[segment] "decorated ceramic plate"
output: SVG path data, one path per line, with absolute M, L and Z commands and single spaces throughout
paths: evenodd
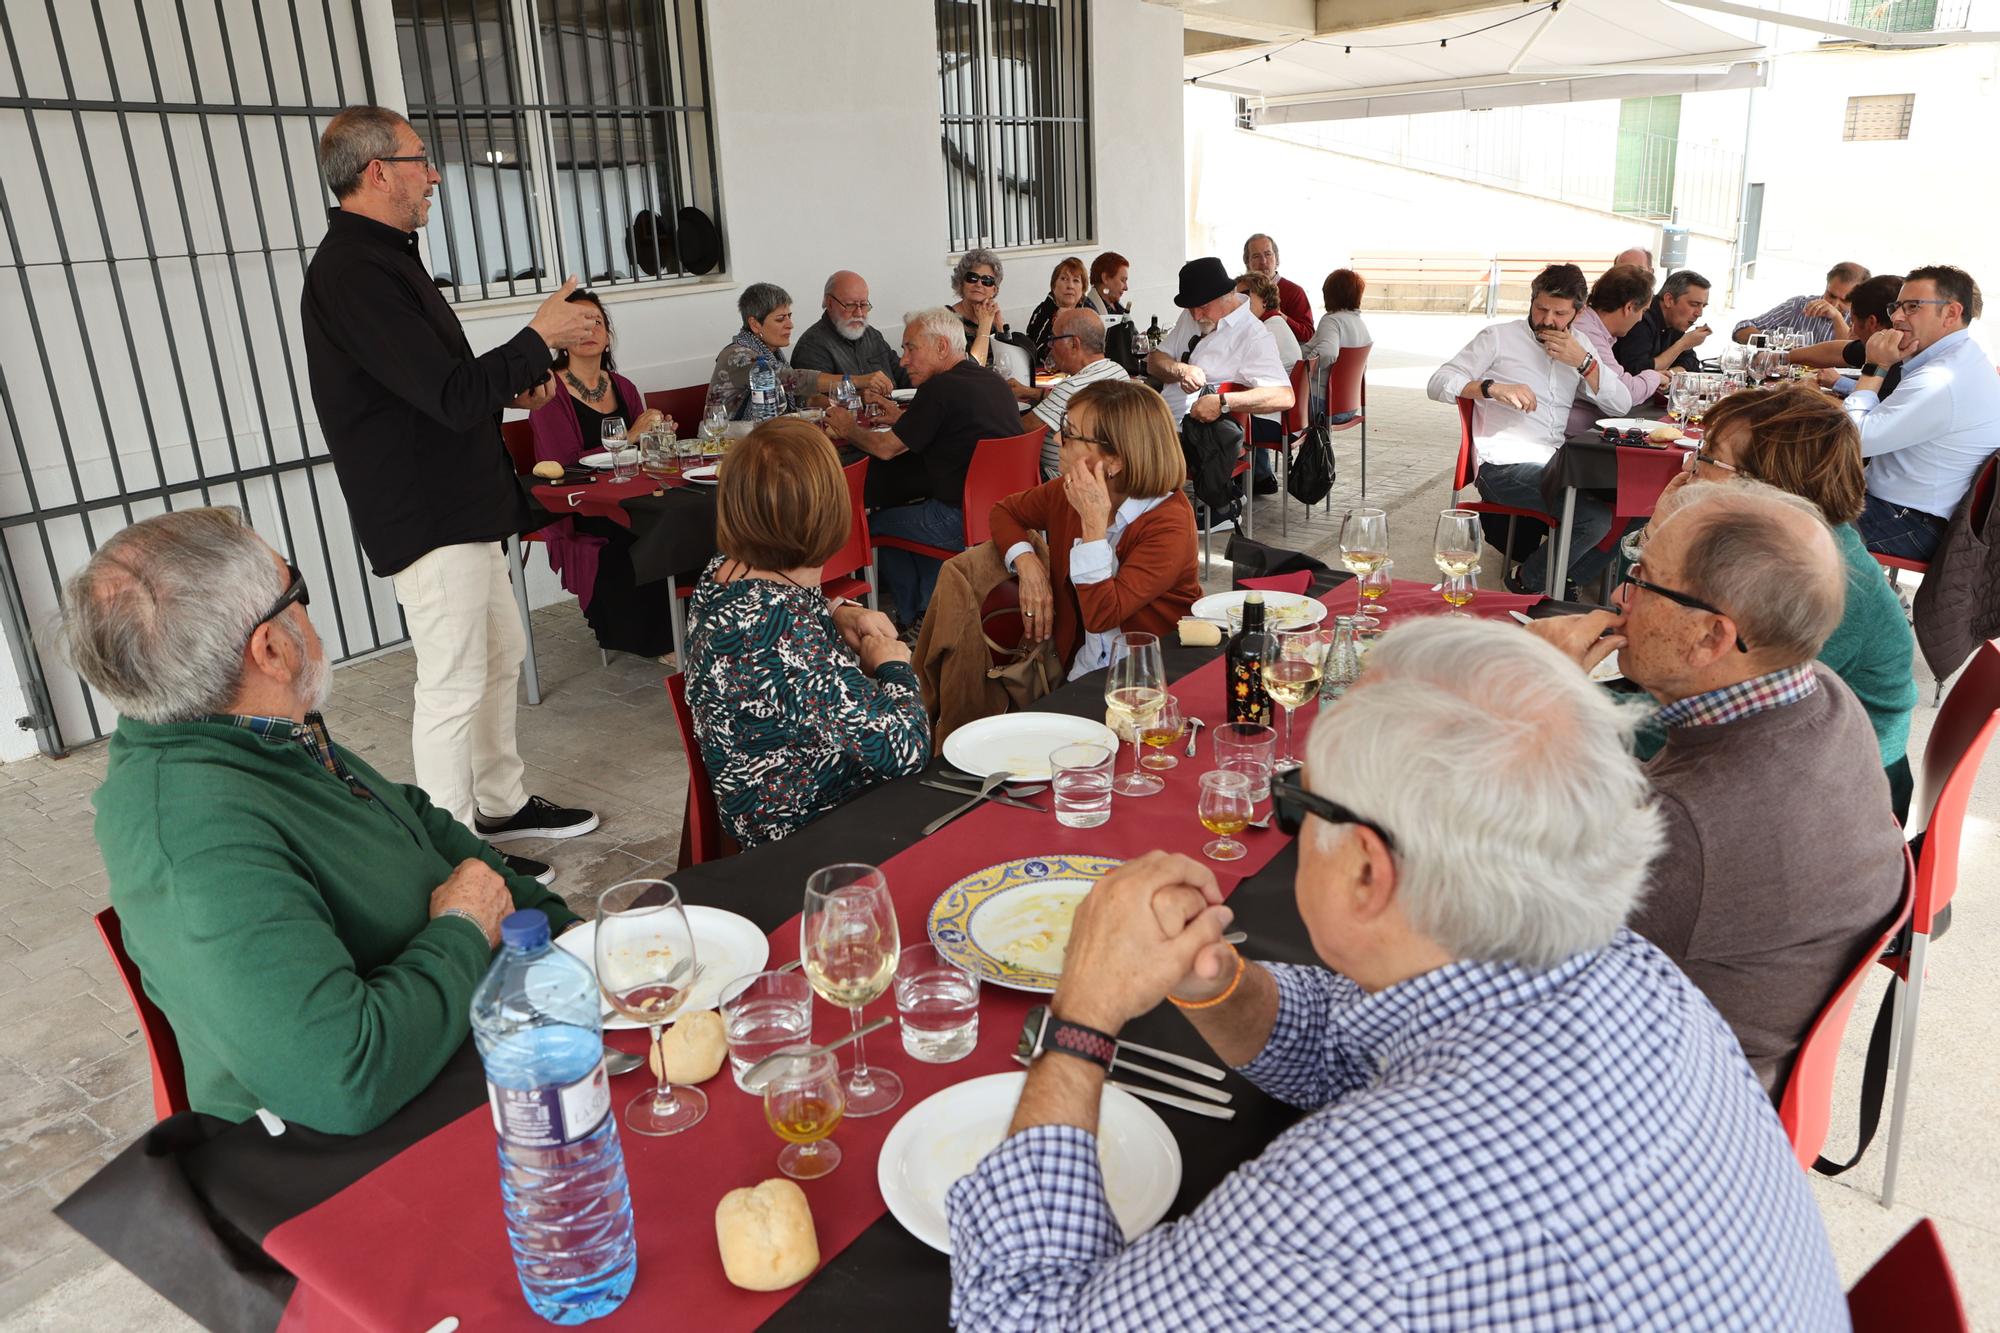
M 928 918 L 928 936 L 944 955 L 990 984 L 1039 993 L 1052 993 L 1060 975 L 1075 908 L 1096 880 L 1122 863 L 1117 858 L 1089 855 L 1063 854 L 1015 859 L 969 875 L 948 887 L 934 903 Z

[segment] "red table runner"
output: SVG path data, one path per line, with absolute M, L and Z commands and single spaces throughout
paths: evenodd
M 623 507 L 623 501 L 637 496 L 657 494 L 664 489 L 689 485 L 680 474 L 658 477 L 643 473 L 627 481 L 615 481 L 607 472 L 600 480 L 573 485 L 547 484 L 533 486 L 532 492 L 538 501 L 553 514 L 608 518 L 629 528 L 632 520 Z

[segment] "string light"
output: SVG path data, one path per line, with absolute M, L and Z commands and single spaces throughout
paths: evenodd
M 1447 50 L 1449 41 L 1483 34 L 1538 15 L 1558 13 L 1563 0 L 1548 0 L 1548 2 L 1505 19 L 1439 40 L 1438 47 Z M 1336 44 L 1309 37 L 1294 40 L 1274 52 L 1266 52 L 1221 69 L 1186 78 L 1185 83 L 1195 85 L 1202 79 L 1228 73 L 1260 60 L 1268 64 L 1275 55 L 1284 54 L 1297 45 L 1308 44 L 1331 47 Z M 1362 50 L 1395 50 L 1428 45 L 1429 38 L 1410 41 L 1371 45 L 1363 44 Z M 1339 43 L 1345 55 L 1351 56 L 1356 46 L 1350 43 Z

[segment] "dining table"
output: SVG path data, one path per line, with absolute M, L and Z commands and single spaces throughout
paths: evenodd
M 78 1188 L 56 1211 L 70 1225 L 202 1324 L 224 1330 L 433 1329 L 453 1318 L 463 1330 L 541 1329 L 518 1289 L 503 1218 L 493 1123 L 479 1059 L 469 1039 L 424 1091 L 371 1132 L 345 1137 L 257 1118 L 237 1123 L 191 1111 L 160 1122 Z M 621 1136 L 635 1222 L 637 1278 L 627 1299 L 598 1328 L 700 1327 L 709 1330 L 945 1326 L 950 1298 L 949 1258 L 909 1233 L 890 1213 L 876 1177 L 884 1139 L 902 1116 L 934 1093 L 973 1077 L 1007 1071 L 1027 1012 L 1044 995 L 983 985 L 976 1047 L 955 1064 L 919 1064 L 890 1032 L 870 1040 L 869 1064 L 894 1070 L 906 1085 L 901 1103 L 886 1114 L 839 1123 L 840 1167 L 802 1185 L 812 1211 L 821 1265 L 804 1283 L 776 1293 L 740 1290 L 724 1279 L 713 1216 L 723 1193 L 776 1176 L 779 1141 L 766 1126 L 759 1101 L 722 1074 L 705 1084 L 710 1108 L 702 1122 L 672 1137 Z M 1213 766 L 1209 737 L 1227 716 L 1221 648 L 1167 645 L 1162 656 L 1182 711 L 1206 724 L 1155 796 L 1115 797 L 1109 822 L 1092 829 L 1065 828 L 1049 813 L 984 803 L 927 837 L 921 829 L 963 799 L 922 785 L 945 771 L 938 756 L 919 774 L 878 785 L 780 841 L 669 873 L 684 903 L 738 912 L 768 935 L 770 968 L 799 957 L 803 886 L 812 870 L 843 861 L 878 865 L 887 878 L 903 942 L 923 941 L 931 908 L 945 888 L 1000 861 L 1092 855 L 1122 861 L 1159 848 L 1199 857 L 1208 834 L 1196 817 L 1199 775 Z M 1230 1071 L 1219 1083 L 1236 1114 L 1226 1121 L 1160 1107 L 1180 1154 L 1181 1178 L 1166 1220 L 1182 1216 L 1301 1115 Z M 1294 898 L 1294 841 L 1273 826 L 1243 832 L 1247 855 L 1213 867 L 1254 961 L 1315 963 Z M 1181 1013 L 1165 1003 L 1127 1026 L 1123 1037 L 1188 1057 L 1215 1061 Z M 1375 609 L 1387 626 L 1448 609 L 1428 583 L 1400 579 Z M 1101 670 L 1061 686 L 1034 708 L 1100 720 L 1105 715 Z M 1358 594 L 1350 575 L 1322 570 L 1313 591 L 1334 615 L 1354 611 Z M 1469 610 L 1503 619 L 1546 599 L 1489 591 Z M 814 1032 L 820 1040 L 848 1031 L 847 1013 L 815 1000 Z M 613 1079 L 611 1106 L 620 1108 L 647 1084 L 644 1070 Z M 642 1053 L 646 1032 L 606 1031 L 608 1045 Z M 868 1016 L 895 1012 L 888 995 L 868 1006 Z M 675 745 L 667 733 L 624 743 Z
M 1560 514 L 1554 540 L 1552 570 L 1569 570 L 1577 495 L 1581 490 L 1616 496 L 1622 489 L 1642 492 L 1640 501 L 1614 505 L 1614 512 L 1626 518 L 1648 516 L 1659 491 L 1654 482 L 1664 483 L 1665 474 L 1678 469 L 1689 446 L 1700 439 L 1700 427 L 1684 427 L 1682 444 L 1636 444 L 1606 441 L 1600 429 L 1569 435 L 1551 458 L 1542 483 L 1545 497 Z M 1650 422 L 1665 419 L 1658 409 L 1648 404 L 1632 413 L 1632 419 Z M 1554 497 L 1559 491 L 1561 503 L 1556 507 Z M 1651 499 L 1643 496 L 1650 489 Z

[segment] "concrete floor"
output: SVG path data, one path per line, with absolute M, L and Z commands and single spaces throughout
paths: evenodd
M 192 1323 L 62 1225 L 47 1209 L 153 1121 L 146 1064 L 137 1026 L 88 915 L 105 904 L 105 874 L 90 835 L 88 797 L 102 775 L 103 746 L 86 746 L 62 762 L 37 759 L 0 767 L 0 999 L 9 1017 L 0 1047 L 0 1329 L 193 1329 Z M 1976 1327 L 2000 1327 L 2000 1141 L 1992 1132 L 2000 1102 L 2000 1054 L 1978 1034 L 1981 1016 L 2000 1008 L 2000 974 L 1978 963 L 2000 930 L 1981 910 L 2000 861 L 2000 763 L 1989 763 L 1974 796 L 1960 871 L 1961 892 L 1951 934 L 1932 951 L 1897 1208 L 1878 1205 L 1885 1141 L 1841 1181 L 1811 1178 L 1844 1280 L 1851 1283 L 1921 1215 L 1938 1221 Z M 521 709 L 519 729 L 531 790 L 598 809 L 605 822 L 594 834 L 564 843 L 513 847 L 554 863 L 558 889 L 581 907 L 602 887 L 672 863 L 679 837 L 686 770 L 656 662 L 616 655 L 603 667 L 582 618 L 568 602 L 536 613 L 535 636 L 546 696 L 541 706 Z M 1378 342 L 1370 361 L 1369 502 L 1389 510 L 1393 554 L 1405 577 L 1428 577 L 1433 514 L 1443 507 L 1458 433 L 1454 410 L 1422 398 L 1427 376 L 1482 320 L 1388 315 L 1370 318 Z M 391 777 L 407 779 L 412 658 L 403 650 L 339 669 L 329 716 L 336 735 Z M 1332 551 L 1340 512 L 1358 500 L 1355 432 L 1336 437 L 1342 474 L 1331 516 L 1304 517 L 1292 501 L 1290 536 L 1280 535 L 1274 499 L 1258 502 L 1258 538 L 1323 554 Z M 1862 997 L 1849 1031 L 1831 1151 L 1851 1142 L 1854 1083 L 1885 971 Z M 1924 704 L 1913 719 L 1912 754 L 1919 755 L 1932 723 L 1931 679 L 1918 662 Z M 1208 585 L 1226 587 L 1227 568 L 1218 561 Z

